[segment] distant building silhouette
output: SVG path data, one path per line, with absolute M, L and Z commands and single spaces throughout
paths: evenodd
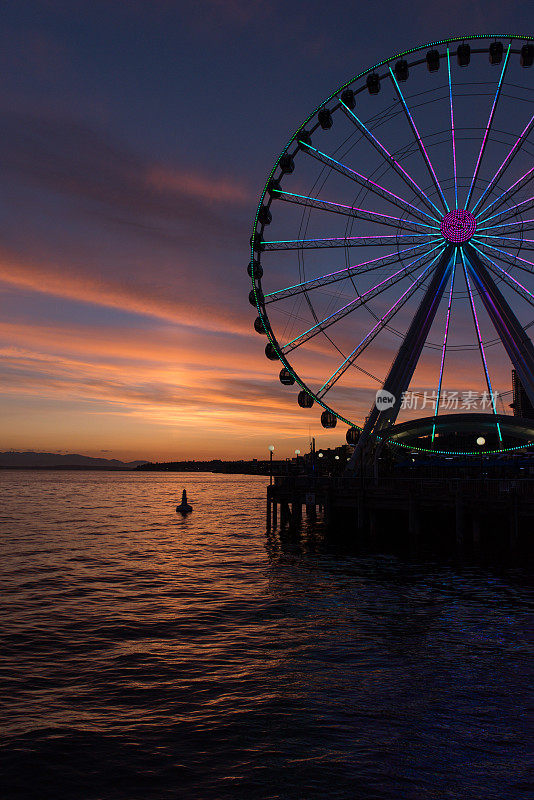
M 534 419 L 534 409 L 515 370 L 512 370 L 513 403 L 509 406 L 513 409 L 514 416 L 530 419 Z

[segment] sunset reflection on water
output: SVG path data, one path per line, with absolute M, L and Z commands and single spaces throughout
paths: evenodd
M 526 576 L 522 569 L 458 565 L 443 559 L 420 561 L 385 553 L 358 553 L 343 536 L 329 537 L 320 521 L 297 534 L 265 532 L 265 478 L 193 474 L 6 472 L 2 472 L 3 573 L 1 656 L 7 717 L 3 733 L 6 797 L 33 797 L 36 785 L 43 797 L 169 798 L 380 797 L 527 798 L 527 749 Z M 194 513 L 184 518 L 174 511 L 184 486 Z

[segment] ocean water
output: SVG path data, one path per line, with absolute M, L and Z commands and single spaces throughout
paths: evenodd
M 2 704 L 0 797 L 135 800 L 194 798 L 405 800 L 524 800 L 533 796 L 528 771 L 532 742 L 531 594 L 526 566 L 364 551 L 350 545 L 350 529 L 329 537 L 321 523 L 305 524 L 300 534 L 265 532 L 265 478 L 195 474 L 0 471 L 1 527 L 0 663 Z M 184 485 L 195 511 L 185 519 L 174 511 Z

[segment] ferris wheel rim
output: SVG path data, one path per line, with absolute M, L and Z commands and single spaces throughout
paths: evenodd
M 256 301 L 256 306 L 262 323 L 269 342 L 272 346 L 283 369 L 288 370 L 294 380 L 309 397 L 326 411 L 331 413 L 337 419 L 351 427 L 362 431 L 362 426 L 348 419 L 342 414 L 325 402 L 318 396 L 318 392 L 313 391 L 292 367 L 284 352 L 284 348 L 280 346 L 272 329 L 268 316 L 265 311 L 265 298 L 261 290 L 261 273 L 259 277 L 259 287 L 254 273 L 255 265 L 262 262 L 256 262 L 256 253 L 265 249 L 256 245 L 262 240 L 263 232 L 265 225 L 260 223 L 260 231 L 258 231 L 259 218 L 261 210 L 264 206 L 264 199 L 272 184 L 273 178 L 282 158 L 287 154 L 291 145 L 295 145 L 295 155 L 303 143 L 298 140 L 299 133 L 306 132 L 306 127 L 333 98 L 340 102 L 338 97 L 344 90 L 363 78 L 373 73 L 381 67 L 387 66 L 395 83 L 399 87 L 390 66 L 393 62 L 406 56 L 420 52 L 430 48 L 442 45 L 447 45 L 447 57 L 449 57 L 448 45 L 473 41 L 477 42 L 487 40 L 505 39 L 510 41 L 507 56 L 510 52 L 519 54 L 520 50 L 512 50 L 512 42 L 530 43 L 534 42 L 534 36 L 530 36 L 500 33 L 502 34 L 476 34 L 439 39 L 398 53 L 388 58 L 378 62 L 364 71 L 359 73 L 344 83 L 330 95 L 319 105 L 315 109 L 297 129 L 291 138 L 284 147 L 270 172 L 264 187 L 257 207 L 251 239 L 251 259 L 249 267 L 249 274 L 252 280 L 252 288 L 251 295 L 253 294 Z M 430 449 L 389 439 L 376 434 L 376 439 L 386 439 L 395 446 L 432 455 L 472 456 L 479 455 L 479 451 L 466 451 Z M 489 240 L 490 235 L 485 236 L 487 241 L 483 242 L 478 241 L 473 246 L 485 259 L 485 263 L 492 260 L 487 258 L 487 250 L 495 251 L 497 248 Z M 424 215 L 430 222 L 430 218 L 439 223 L 439 217 L 433 216 L 432 211 L 432 206 L 439 215 L 440 211 L 433 201 L 425 202 L 426 212 L 421 209 L 417 209 L 419 213 Z M 483 451 L 487 454 L 497 454 L 522 450 L 533 443 L 528 443 L 506 448 L 490 449 Z M 483 152 L 481 149 L 467 198 L 466 210 L 469 204 Z M 434 173 L 435 182 L 442 201 L 443 209 L 440 213 L 451 214 L 453 210 L 449 208 L 438 181 Z M 407 234 L 405 243 L 416 246 L 418 233 L 411 237 Z M 480 202 L 487 192 L 487 187 L 473 208 L 473 214 L 467 212 L 470 217 L 474 219 L 474 212 L 478 207 Z M 486 218 L 487 208 L 479 211 L 477 217 L 482 215 L 482 223 L 486 222 L 493 217 Z M 318 120 L 308 133 L 313 133 L 319 126 Z M 424 63 L 424 59 L 409 64 L 410 67 Z M 432 174 L 433 169 L 425 150 L 425 155 Z M 498 217 L 507 212 L 506 208 L 502 212 L 492 215 Z M 487 48 L 481 51 L 473 50 L 472 53 L 487 52 Z M 357 92 L 364 91 L 366 85 L 362 85 Z M 380 80 L 388 76 L 388 72 L 383 76 L 379 76 Z M 375 239 L 386 240 L 386 236 L 379 237 Z M 332 111 L 340 110 L 339 104 Z M 297 240 L 300 246 L 304 240 Z M 288 244 L 289 242 L 280 242 L 281 245 Z M 399 235 L 390 238 L 397 240 Z M 317 243 L 323 240 L 310 240 Z M 444 58 L 444 54 L 440 54 L 439 58 Z M 456 162 L 455 164 L 455 182 L 456 180 Z M 491 201 L 490 206 L 494 205 L 495 201 Z M 469 284 L 466 272 L 466 277 L 468 288 Z M 451 294 L 453 287 L 453 282 L 451 282 Z M 485 135 L 483 147 L 487 139 Z M 534 262 L 527 262 L 532 264 L 534 269 Z

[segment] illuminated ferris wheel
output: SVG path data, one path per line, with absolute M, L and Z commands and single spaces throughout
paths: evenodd
M 248 271 L 252 284 L 249 300 L 258 312 L 254 330 L 267 337 L 266 358 L 281 362 L 280 382 L 296 389 L 296 400 L 302 409 L 320 408 L 322 426 L 331 429 L 340 421 L 348 425 L 347 441 L 361 448 L 373 437 L 386 438 L 396 445 L 441 454 L 471 453 L 471 431 L 482 431 L 490 451 L 517 450 L 534 441 L 534 422 L 510 413 L 510 365 L 526 405 L 534 407 L 534 349 L 527 331 L 534 322 L 534 238 L 529 238 L 534 228 L 534 118 L 533 85 L 534 37 L 478 36 L 442 40 L 395 55 L 362 72 L 335 91 L 305 120 L 282 151 L 268 177 L 256 212 Z

